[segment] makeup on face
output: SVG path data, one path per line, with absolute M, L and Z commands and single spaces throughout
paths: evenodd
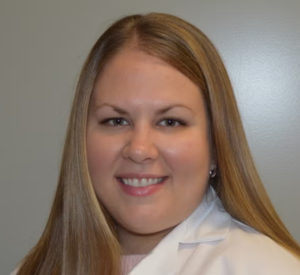
M 119 225 L 129 231 L 141 234 L 158 232 L 174 226 L 184 220 L 194 211 L 201 201 L 206 189 L 210 165 L 210 155 L 206 115 L 200 89 L 189 79 L 173 67 L 161 60 L 140 51 L 124 50 L 107 63 L 95 85 L 90 106 L 87 129 L 87 154 L 89 171 L 94 189 L 100 203 L 104 205 Z

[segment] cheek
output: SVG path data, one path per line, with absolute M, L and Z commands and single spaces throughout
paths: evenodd
M 87 139 L 87 156 L 88 166 L 90 174 L 93 182 L 94 180 L 94 176 L 102 170 L 104 170 L 105 160 L 104 162 L 105 156 L 104 157 L 105 152 L 104 147 L 103 149 L 102 143 L 98 142 L 96 138 L 88 134 Z
M 97 182 L 103 178 L 107 177 L 109 173 L 111 173 L 113 168 L 113 164 L 120 150 L 117 145 L 119 143 L 113 141 L 111 138 L 106 138 L 96 133 L 91 133 L 87 135 L 87 156 L 88 166 L 91 178 L 93 183 Z
M 209 170 L 210 154 L 209 145 L 208 141 L 206 137 L 198 134 L 199 135 L 191 135 L 183 139 L 177 140 L 173 142 L 168 144 L 165 148 L 165 154 L 166 158 L 174 173 L 180 174 L 189 178 L 193 176 L 207 175 Z

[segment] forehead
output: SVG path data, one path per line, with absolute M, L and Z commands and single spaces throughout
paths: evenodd
M 93 95 L 93 100 L 98 104 L 108 101 L 112 101 L 129 104 L 133 101 L 143 103 L 155 103 L 167 101 L 166 103 L 184 103 L 192 105 L 197 109 L 202 103 L 202 99 L 199 87 L 187 77 L 179 71 L 165 62 L 158 58 L 136 50 L 124 50 L 117 55 L 105 65 L 95 84 Z

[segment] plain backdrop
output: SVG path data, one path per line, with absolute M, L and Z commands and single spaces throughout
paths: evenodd
M 149 1 L 138 0 L 110 1 L 92 0 L 53 0 L 49 1 L 37 0 L 0 0 L 0 7 L 0 139 L 0 274 L 8 274 L 36 242 L 40 236 L 48 216 L 57 182 L 63 144 L 71 103 L 79 72 L 86 56 L 99 35 L 115 20 L 125 15 L 155 11 L 174 14 L 187 20 L 199 27 L 210 37 L 223 57 L 232 81 L 245 128 L 257 167 L 272 200 L 279 214 L 295 238 L 300 242 L 300 107 L 300 0 L 294 0 L 153 0 Z

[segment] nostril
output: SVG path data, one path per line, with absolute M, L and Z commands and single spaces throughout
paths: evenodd
M 158 151 L 155 145 L 150 143 L 144 144 L 131 143 L 124 147 L 122 154 L 123 158 L 130 160 L 136 163 L 143 163 L 152 161 L 158 157 Z

